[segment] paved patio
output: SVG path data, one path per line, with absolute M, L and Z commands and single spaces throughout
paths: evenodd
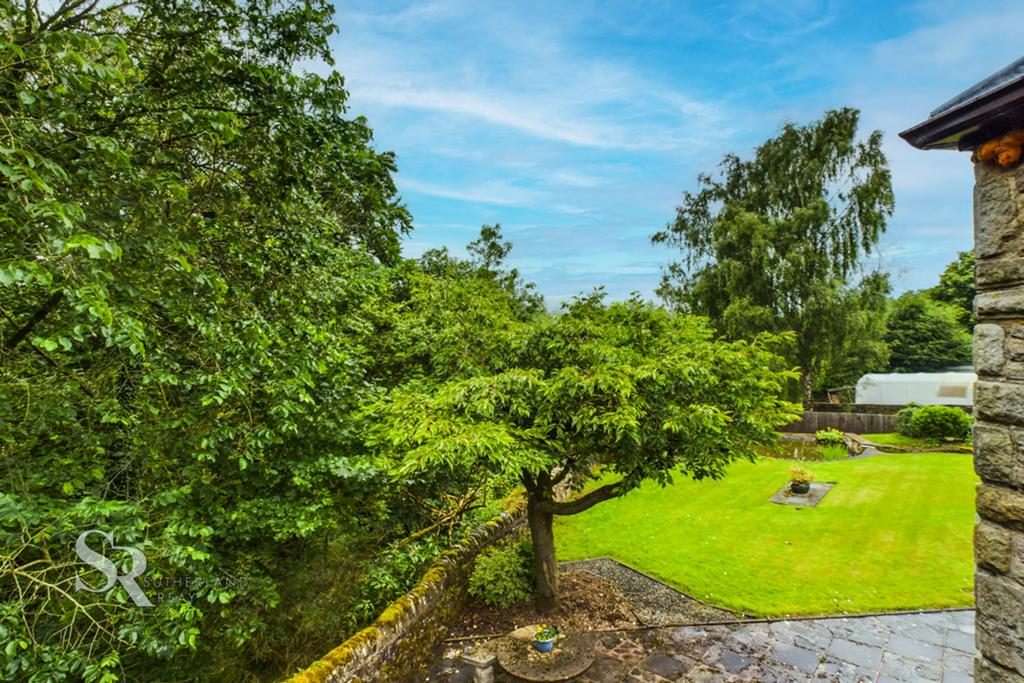
M 702 683 L 737 682 L 777 683 L 806 681 L 863 682 L 879 683 L 933 681 L 956 683 L 972 681 L 972 659 L 975 653 L 973 610 L 914 614 L 784 621 L 705 626 L 667 627 L 600 633 L 595 662 L 585 674 L 572 680 L 588 683 L 635 681 L 650 683 L 693 681 Z M 462 683 L 472 681 L 473 671 L 457 656 L 468 643 L 448 644 L 444 659 L 438 663 L 428 681 Z M 499 673 L 494 680 L 501 683 L 514 683 L 518 680 Z

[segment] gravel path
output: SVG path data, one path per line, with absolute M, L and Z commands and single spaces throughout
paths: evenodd
M 560 563 L 564 570 L 582 570 L 593 574 L 615 585 L 632 605 L 637 616 L 646 626 L 652 627 L 736 620 L 744 616 L 734 612 L 705 604 L 659 581 L 610 558 L 597 558 Z

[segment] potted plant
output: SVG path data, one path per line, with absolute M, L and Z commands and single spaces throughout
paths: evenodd
M 554 642 L 561 632 L 556 625 L 545 624 L 538 625 L 533 638 L 533 645 L 536 650 L 540 652 L 548 652 L 552 650 Z
M 794 494 L 805 494 L 809 492 L 811 482 L 814 481 L 815 475 L 801 466 L 795 466 L 790 469 L 790 491 Z

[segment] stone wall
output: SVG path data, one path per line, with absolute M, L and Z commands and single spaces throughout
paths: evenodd
M 304 671 L 293 677 L 290 683 L 339 683 L 402 682 L 426 678 L 420 670 L 431 661 L 434 650 L 457 617 L 468 597 L 467 586 L 474 559 L 481 550 L 519 528 L 525 520 L 525 501 L 517 496 L 509 504 L 505 511 L 470 534 L 465 540 L 442 555 L 428 570 L 417 586 L 386 608 L 372 625 L 354 635 Z
M 978 683 L 1024 683 L 1024 166 L 1008 169 L 978 163 L 976 169 L 974 208 L 978 292 L 975 303 L 978 322 L 974 332 L 975 367 L 980 377 L 975 390 L 975 468 L 982 481 L 977 494 L 978 521 L 975 529 L 977 634 L 980 656 L 976 662 L 975 677 Z

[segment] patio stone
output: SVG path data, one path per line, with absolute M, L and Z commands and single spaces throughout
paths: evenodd
M 881 662 L 882 650 L 865 645 L 842 639 L 835 639 L 828 649 L 828 654 L 860 667 L 877 670 Z
M 682 662 L 666 655 L 654 655 L 643 661 L 642 668 L 646 670 L 667 678 L 672 678 L 687 670 L 688 667 Z
M 965 633 L 961 631 L 952 629 L 947 631 L 946 636 L 945 646 L 964 653 L 973 653 L 976 648 L 974 635 Z
M 862 681 L 873 683 L 960 683 L 973 680 L 974 648 L 973 633 L 973 610 L 947 612 L 743 623 L 722 625 L 652 628 L 596 634 L 595 660 L 588 670 L 572 680 L 586 683 L 629 681 L 644 683 L 858 683 Z M 429 683 L 463 683 L 473 671 L 466 661 L 446 661 L 440 655 Z M 495 671 L 494 683 L 521 683 L 506 672 Z
M 783 663 L 791 666 L 801 671 L 812 673 L 816 670 L 820 660 L 820 656 L 818 653 L 798 647 L 785 647 L 780 649 L 776 649 L 771 656 Z
M 940 661 L 942 657 L 942 647 L 904 635 L 894 635 L 889 641 L 887 645 L 888 650 L 900 655 L 920 660 L 933 661 Z

